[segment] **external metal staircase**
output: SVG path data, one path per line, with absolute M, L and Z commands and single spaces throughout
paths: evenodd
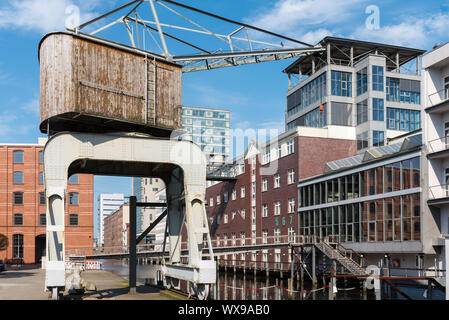
M 339 263 L 352 274 L 356 276 L 361 276 L 365 277 L 369 275 L 369 274 L 363 266 L 364 265 L 368 266 L 370 264 L 359 254 L 351 249 L 347 249 L 338 242 L 334 240 L 326 240 L 319 238 L 317 238 L 314 245 L 330 259 L 335 260 Z M 360 261 L 359 264 L 354 258 Z

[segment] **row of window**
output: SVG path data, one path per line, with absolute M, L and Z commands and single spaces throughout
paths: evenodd
M 22 192 L 13 192 L 13 204 L 16 205 L 23 205 L 24 203 L 24 193 Z M 79 205 L 79 194 L 75 192 L 71 192 L 70 194 L 69 192 L 69 205 Z M 45 194 L 44 192 L 40 192 L 38 193 L 39 201 L 39 205 L 46 205 L 46 201 Z
M 183 130 L 188 131 L 186 132 L 196 134 L 202 135 L 206 135 L 225 136 L 229 136 L 229 130 L 227 129 L 207 128 L 201 127 L 197 127 L 183 126 Z
M 182 124 L 185 125 L 191 125 L 195 126 L 204 127 L 208 126 L 209 127 L 228 128 L 229 126 L 229 121 L 219 120 L 210 120 L 195 118 L 183 118 L 182 120 Z
M 296 206 L 296 202 L 295 198 L 290 198 L 288 201 L 288 213 L 295 213 Z M 274 207 L 273 214 L 275 216 L 277 216 L 281 214 L 281 201 L 275 201 L 273 204 L 273 209 Z M 262 217 L 268 217 L 269 215 L 269 213 L 268 204 L 263 204 L 262 207 Z
M 420 82 L 415 80 L 402 79 L 394 78 L 387 77 L 386 82 L 386 97 L 387 101 L 406 103 L 413 104 L 420 104 Z
M 262 158 L 261 165 L 265 165 L 271 162 L 272 161 L 279 159 L 283 156 L 282 153 L 282 145 L 278 144 L 276 148 L 274 150 L 274 155 L 271 154 L 273 153 L 271 149 L 271 148 L 266 150 L 262 156 Z M 286 144 L 286 152 L 285 156 L 292 154 L 295 152 L 294 145 L 294 139 L 290 139 Z
M 13 174 L 13 183 L 16 184 L 23 184 L 24 182 L 24 173 L 21 171 L 15 171 Z M 75 174 L 68 178 L 69 184 L 77 184 L 79 183 L 79 179 L 78 174 Z M 39 172 L 39 176 L 38 183 L 40 184 L 44 184 L 44 174 L 41 170 L 41 172 Z
M 304 126 L 308 127 L 321 128 L 327 125 L 327 109 L 325 103 L 302 116 L 292 121 L 287 124 L 287 131 L 298 126 Z
M 289 168 L 287 178 L 287 184 L 291 184 L 295 183 L 295 170 Z M 224 203 L 228 203 L 228 194 L 226 191 L 223 195 L 223 198 L 221 194 L 216 196 L 216 205 L 220 205 L 222 198 Z M 275 174 L 273 180 L 273 189 L 280 188 L 280 174 Z M 268 191 L 268 178 L 262 178 L 262 192 Z M 246 186 L 240 186 L 240 197 L 245 199 L 246 193 Z M 234 188 L 231 193 L 231 199 L 236 201 L 237 197 L 237 192 Z M 209 201 L 209 205 L 211 208 L 214 204 L 214 197 L 210 197 Z M 255 185 L 253 185 L 253 193 L 255 193 Z
M 287 97 L 287 103 L 288 117 L 304 109 L 313 103 L 320 100 L 326 96 L 326 73 L 324 73 L 313 80 L 301 88 L 300 88 L 291 94 Z
M 214 111 L 189 109 L 183 108 L 183 115 L 191 116 L 206 117 L 220 119 L 228 119 L 229 117 L 229 112 L 218 111 Z
M 23 218 L 23 214 L 19 213 L 17 213 L 13 215 L 13 222 L 15 226 L 22 226 L 24 225 Z M 69 226 L 78 226 L 78 214 L 69 214 Z M 39 225 L 42 226 L 46 226 L 46 214 L 39 214 Z
M 420 157 L 413 158 L 385 165 L 329 180 L 327 181 L 304 186 L 299 189 L 301 207 L 305 207 L 367 196 L 420 187 Z
M 24 163 L 24 151 L 20 150 L 17 150 L 13 151 L 13 163 L 17 163 L 19 164 Z M 43 151 L 39 151 L 39 163 L 43 163 L 44 161 L 43 155 Z
M 412 131 L 417 130 L 421 128 L 420 121 L 420 111 L 418 110 L 401 109 L 393 108 L 387 108 L 387 129 L 397 130 L 404 131 Z
M 301 212 L 299 216 L 299 230 L 301 235 L 316 235 L 323 237 L 330 235 L 336 236 L 338 241 L 343 242 L 362 242 L 371 241 L 375 242 L 390 241 L 399 241 L 420 240 L 421 236 L 420 221 L 420 193 L 416 193 L 407 195 L 351 204 Z
M 228 237 L 228 233 L 223 233 L 223 235 L 221 238 L 220 234 L 216 234 L 215 239 L 217 242 L 217 246 L 227 246 L 231 244 L 227 241 L 232 240 L 232 245 L 245 244 L 246 234 L 243 230 L 240 234 L 240 238 L 237 238 L 237 232 L 231 232 L 231 238 Z M 273 228 L 274 243 L 280 243 L 281 232 L 281 228 Z M 294 242 L 295 232 L 295 227 L 288 227 L 288 241 Z M 262 243 L 267 245 L 268 241 L 268 237 L 269 231 L 266 229 L 262 229 Z M 255 234 L 253 234 L 253 243 L 255 243 Z M 285 226 L 285 220 L 283 224 Z M 289 222 L 292 224 L 292 221 Z M 239 242 L 240 239 L 240 244 Z

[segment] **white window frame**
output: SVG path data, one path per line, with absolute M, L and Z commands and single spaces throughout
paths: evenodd
M 262 207 L 262 217 L 268 217 L 268 206 L 267 204 L 263 204 Z
M 289 204 L 288 209 L 289 207 L 288 212 L 289 213 L 293 213 L 295 212 L 296 204 L 295 198 L 290 198 L 288 201 L 288 206 Z
M 295 170 L 292 168 L 288 170 L 288 184 L 292 184 L 295 183 Z
M 274 178 L 274 188 L 280 188 L 280 175 L 279 173 L 275 175 Z
M 268 178 L 264 178 L 262 181 L 262 192 L 266 192 L 268 189 Z
M 245 186 L 241 186 L 241 198 L 245 198 L 246 188 Z
M 275 201 L 274 204 L 274 214 L 275 216 L 279 216 L 281 212 L 281 205 L 280 201 Z

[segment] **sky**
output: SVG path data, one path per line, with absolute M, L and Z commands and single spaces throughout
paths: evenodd
M 333 0 L 235 0 L 217 1 L 195 0 L 177 0 L 182 3 L 232 19 L 275 32 L 313 45 L 326 36 L 344 37 L 431 50 L 436 43 L 445 43 L 449 41 L 449 0 L 438 1 L 356 0 L 337 1 Z M 128 2 L 121 0 L 104 1 L 100 0 L 83 1 L 79 0 L 1 0 L 0 8 L 0 143 L 36 143 L 38 137 L 45 136 L 39 132 L 39 72 L 38 49 L 39 41 L 48 32 L 65 30 L 65 26 L 86 21 Z M 284 126 L 284 114 L 286 107 L 287 76 L 280 72 L 294 60 L 279 61 L 183 74 L 183 105 L 228 109 L 231 113 L 231 130 L 276 129 L 281 133 Z M 100 193 L 123 193 L 128 196 L 132 193 L 130 178 L 95 177 L 94 184 L 95 213 L 97 209 L 96 199 Z M 188 14 L 189 18 L 210 31 L 227 34 L 233 30 L 228 24 L 194 14 Z M 228 50 L 227 44 L 190 34 L 182 34 L 182 38 L 195 43 L 211 51 L 220 49 Z M 187 22 L 156 3 L 161 23 L 173 24 Z M 117 26 L 99 36 L 129 44 L 129 40 L 121 27 Z M 199 53 L 167 41 L 167 45 L 171 54 L 177 55 Z M 151 42 L 148 34 L 146 48 L 156 52 L 160 49 Z M 264 41 L 274 40 L 264 35 L 253 33 L 254 38 Z M 101 24 L 97 23 L 85 31 L 92 31 Z M 141 12 L 149 12 L 149 6 L 147 2 Z M 178 9 L 178 13 L 185 14 L 185 10 Z

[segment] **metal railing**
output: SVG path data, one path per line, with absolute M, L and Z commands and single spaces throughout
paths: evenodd
M 217 261 L 219 266 L 231 268 L 254 269 L 275 271 L 279 271 L 286 272 L 291 271 L 291 262 L 269 261 L 264 261 L 248 259 L 224 259 L 220 257 Z M 298 268 L 299 263 L 297 261 L 294 265 L 294 271 Z
M 443 136 L 445 137 L 440 137 L 436 139 L 428 141 L 427 144 L 427 148 L 429 153 L 432 153 L 441 151 L 449 149 L 449 136 Z
M 449 100 L 449 88 L 445 88 L 445 89 L 440 90 L 429 95 L 428 94 L 429 103 L 429 107 L 433 106 L 442 102 Z
M 342 255 L 348 258 L 354 262 L 358 265 L 363 268 L 365 268 L 370 265 L 372 265 L 372 263 L 370 262 L 360 254 L 354 250 L 353 249 L 344 247 L 337 239 L 338 239 L 338 235 L 328 235 L 329 239 L 332 239 L 332 242 L 335 243 L 335 249 L 339 251 Z
M 441 199 L 442 198 L 449 197 L 449 186 L 448 184 L 444 184 L 442 185 L 430 186 L 429 188 L 429 192 L 428 194 L 429 200 Z

